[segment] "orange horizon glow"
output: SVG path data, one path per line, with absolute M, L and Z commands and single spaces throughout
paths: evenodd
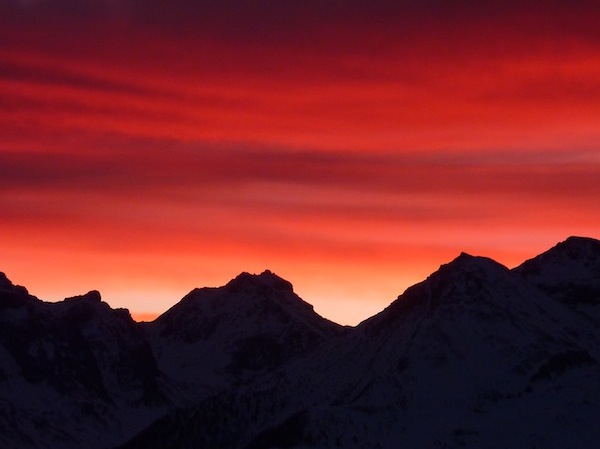
M 266 1 L 261 7 L 241 2 L 179 2 L 130 0 L 65 2 L 5 0 L 0 7 L 0 270 L 44 300 L 57 300 L 96 288 L 112 307 L 127 307 L 138 320 L 162 313 L 195 287 L 223 285 L 242 271 L 259 273 L 267 268 L 292 282 L 298 294 L 324 316 L 342 324 L 355 324 L 382 309 L 406 289 L 464 251 L 493 258 L 511 268 L 572 235 L 600 236 L 600 37 L 596 21 L 600 8 L 591 1 L 570 5 L 532 1 L 514 5 L 493 1 L 475 5 L 467 2 L 334 2 L 311 0 L 302 3 Z

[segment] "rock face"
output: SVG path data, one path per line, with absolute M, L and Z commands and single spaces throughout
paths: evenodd
M 267 271 L 259 275 L 243 273 L 223 287 L 196 289 L 152 323 L 135 324 L 125 311 L 111 310 L 95 291 L 57 304 L 43 303 L 0 275 L 0 446 L 10 448 L 57 447 L 188 449 L 192 448 L 439 448 L 472 447 L 501 448 L 596 448 L 600 437 L 597 421 L 600 411 L 600 328 L 598 312 L 600 276 L 600 241 L 583 238 L 571 238 L 511 271 L 490 259 L 463 254 L 399 296 L 388 308 L 354 328 L 343 328 L 318 316 L 309 305 L 295 295 L 290 283 Z

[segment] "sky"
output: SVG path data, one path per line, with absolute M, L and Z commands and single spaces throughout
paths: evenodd
M 573 234 L 600 238 L 600 5 L 591 1 L 491 1 L 227 0 L 0 0 L 0 271 L 41 299 L 54 301 L 96 289 L 112 307 L 127 307 L 136 319 L 149 319 L 167 310 L 195 287 L 223 285 L 242 271 L 260 273 L 267 268 L 293 283 L 296 292 L 322 315 L 341 324 L 355 324 L 382 310 L 409 286 L 420 281 L 462 252 L 488 256 L 512 268 Z

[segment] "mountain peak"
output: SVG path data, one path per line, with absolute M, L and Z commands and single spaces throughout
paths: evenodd
M 564 243 L 566 242 L 580 244 L 591 244 L 600 245 L 600 241 L 596 239 L 590 237 L 580 236 L 569 236 Z
M 504 266 L 490 258 L 475 256 L 462 252 L 458 257 L 441 267 L 424 281 L 409 288 L 393 302 L 385 310 L 363 322 L 367 328 L 376 329 L 382 329 L 399 320 L 404 320 L 411 312 L 430 314 L 439 307 L 454 307 L 458 305 L 469 307 L 481 302 L 504 304 L 503 290 L 513 283 L 511 271 Z
M 570 236 L 565 241 L 558 243 L 552 250 L 564 252 L 569 257 L 573 258 L 584 257 L 600 257 L 600 241 L 589 237 Z
M 68 302 L 74 301 L 90 303 L 100 303 L 101 301 L 101 294 L 96 290 L 92 290 L 85 294 L 81 295 L 73 296 L 74 297 L 65 298 L 65 301 Z
M 463 266 L 467 264 L 475 264 L 475 265 L 482 261 L 480 260 L 485 258 L 477 256 L 475 256 L 465 252 L 461 252 L 457 257 L 447 264 L 444 265 L 450 265 L 455 264 L 461 266 Z
M 9 289 L 13 287 L 13 285 L 12 283 L 3 272 L 0 272 L 0 289 Z
M 13 282 L 2 272 L 0 272 L 0 290 L 10 291 L 14 291 L 16 290 L 28 296 L 28 292 L 26 288 L 22 286 L 13 284 Z
M 499 263 L 487 257 L 475 256 L 463 252 L 456 258 L 450 262 L 441 266 L 438 271 L 434 273 L 425 281 L 429 286 L 430 291 L 439 296 L 444 297 L 451 292 L 453 297 L 459 297 L 458 292 L 463 292 L 463 296 L 469 296 L 474 291 L 479 289 L 484 284 L 492 286 L 502 284 L 506 281 L 506 276 L 510 273 L 508 269 Z
M 243 272 L 222 287 L 196 288 L 186 295 L 181 301 L 155 320 L 154 325 L 163 332 L 185 334 L 185 338 L 191 341 L 212 333 L 218 328 L 230 325 L 224 323 L 239 322 L 239 327 L 261 327 L 275 323 L 275 328 L 284 322 L 289 324 L 290 320 L 298 322 L 320 323 L 325 320 L 314 312 L 312 305 L 305 302 L 295 294 L 291 283 L 276 275 L 268 269 L 258 274 Z
M 6 306 L 17 307 L 25 303 L 34 300 L 38 299 L 32 296 L 31 296 L 26 288 L 22 286 L 13 284 L 4 273 L 0 272 L 0 306 Z
M 572 266 L 576 264 L 576 271 L 592 267 L 596 267 L 600 266 L 600 241 L 592 238 L 585 237 L 571 236 L 543 253 L 531 259 L 526 261 L 514 270 L 526 275 L 536 274 L 543 271 L 562 269 L 566 265 Z
M 278 276 L 269 270 L 266 270 L 257 275 L 243 272 L 231 281 L 225 286 L 227 290 L 232 292 L 253 290 L 266 288 L 276 290 L 292 292 L 293 290 L 292 284 L 284 279 Z
M 431 276 L 443 276 L 452 273 L 467 273 L 471 274 L 476 273 L 483 273 L 488 271 L 507 270 L 504 266 L 490 258 L 479 256 L 474 256 L 462 251 L 461 254 L 449 263 L 442 265 L 438 271 Z
M 595 305 L 600 304 L 600 280 L 598 275 L 600 271 L 600 241 L 592 238 L 572 236 L 543 253 L 525 262 L 513 270 L 525 277 L 528 281 L 559 301 L 575 306 L 582 305 Z

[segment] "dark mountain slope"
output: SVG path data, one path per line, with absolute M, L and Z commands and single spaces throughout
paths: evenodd
M 598 307 L 600 245 L 596 239 L 571 238 L 511 271 L 490 259 L 463 254 L 399 296 L 388 308 L 354 328 L 344 328 L 322 318 L 294 293 L 291 284 L 267 271 L 259 275 L 242 274 L 223 287 L 196 289 L 153 323 L 134 324 L 126 310 L 112 310 L 95 291 L 54 304 L 42 302 L 0 274 L 0 448 L 161 448 L 261 449 L 274 448 L 452 448 L 456 447 L 578 449 L 597 448 L 600 435 L 597 421 L 600 414 L 600 324 Z
M 163 448 L 235 448 L 316 447 L 389 448 L 453 447 L 464 446 L 496 448 L 511 447 L 595 447 L 600 435 L 594 424 L 600 410 L 600 388 L 595 380 L 599 376 L 597 331 L 594 338 L 582 337 L 580 331 L 590 323 L 567 307 L 555 301 L 511 271 L 491 260 L 463 254 L 421 283 L 409 289 L 384 311 L 341 338 L 328 341 L 316 351 L 291 361 L 274 374 L 261 377 L 245 388 L 215 397 L 161 419 L 125 447 L 155 447 L 158 440 Z
M 223 287 L 197 289 L 191 292 L 172 308 L 153 322 L 145 325 L 161 369 L 173 378 L 179 380 L 188 398 L 197 398 L 213 394 L 220 389 L 248 381 L 262 371 L 276 368 L 288 360 L 343 332 L 342 327 L 323 318 L 314 312 L 313 307 L 299 298 L 293 291 L 292 284 L 268 271 L 258 275 L 243 273 Z
M 138 431 L 173 406 L 199 400 L 248 382 L 260 373 L 277 368 L 287 361 L 342 333 L 343 328 L 318 316 L 311 306 L 294 294 L 291 284 L 267 271 L 259 275 L 242 274 L 222 288 L 195 289 L 179 303 L 152 323 L 142 325 L 134 322 L 126 310 L 114 310 L 101 300 L 99 292 L 94 291 L 56 303 L 46 303 L 28 294 L 25 288 L 13 285 L 4 275 L 0 275 L 0 445 L 4 448 L 34 448 L 109 447 Z
M 513 270 L 525 278 L 529 282 L 535 285 L 552 297 L 588 315 L 600 325 L 600 241 L 594 239 L 581 237 L 571 237 L 536 257 L 525 262 Z
M 93 292 L 58 303 L 45 303 L 32 296 L 22 287 L 15 286 L 2 274 L 0 281 L 0 444 L 3 448 L 46 447 L 58 448 L 75 446 L 90 439 L 90 434 L 96 435 L 87 447 L 103 447 L 123 437 L 158 414 L 152 410 L 162 409 L 168 400 L 161 387 L 162 377 L 159 372 L 150 347 L 141 330 L 125 310 L 114 310 L 101 301 L 99 293 Z M 123 434 L 122 424 L 130 426 Z

